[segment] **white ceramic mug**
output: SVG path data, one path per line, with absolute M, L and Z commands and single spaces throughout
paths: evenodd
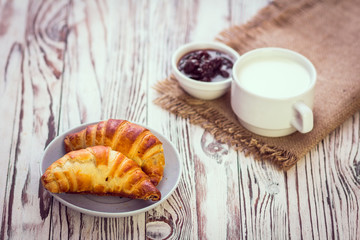
M 246 53 L 239 58 L 234 65 L 233 70 L 233 79 L 231 90 L 231 104 L 232 108 L 242 125 L 250 131 L 260 135 L 271 137 L 278 137 L 288 135 L 296 131 L 306 133 L 312 130 L 313 126 L 313 114 L 314 88 L 316 80 L 316 71 L 312 63 L 304 56 L 296 52 L 287 49 L 279 48 L 259 48 Z

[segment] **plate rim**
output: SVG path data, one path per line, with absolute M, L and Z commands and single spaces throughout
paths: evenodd
M 56 194 L 52 193 L 46 189 L 42 186 L 49 194 L 64 205 L 72 209 L 81 213 L 93 216 L 105 217 L 109 218 L 116 217 L 122 217 L 133 216 L 141 213 L 146 212 L 158 206 L 170 197 L 178 187 L 182 174 L 183 167 L 180 155 L 175 146 L 168 138 L 156 130 L 144 124 L 138 123 L 133 121 L 125 120 L 135 124 L 136 124 L 145 128 L 149 130 L 157 137 L 161 136 L 170 146 L 174 152 L 176 157 L 176 161 L 179 163 L 179 167 L 178 176 L 175 183 L 167 194 L 158 201 L 146 207 L 135 210 L 124 212 L 117 213 L 113 212 L 103 212 L 94 210 L 90 210 L 86 208 L 75 205 L 63 199 Z M 43 171 L 42 167 L 46 153 L 53 144 L 55 144 L 55 140 L 65 136 L 75 130 L 75 129 L 84 127 L 101 122 L 107 120 L 98 120 L 100 121 L 95 121 L 83 123 L 60 133 L 47 145 L 43 151 L 42 157 L 39 163 L 39 167 L 40 177 L 43 175 Z M 57 160 L 55 158 L 54 162 Z M 44 173 L 46 170 L 44 168 Z M 108 120 L 112 118 L 106 119 Z

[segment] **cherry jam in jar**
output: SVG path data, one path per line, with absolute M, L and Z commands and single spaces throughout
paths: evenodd
M 178 63 L 178 68 L 183 74 L 192 79 L 205 82 L 218 82 L 230 78 L 233 65 L 233 61 L 230 56 L 220 51 L 212 49 L 203 49 L 189 52 L 182 57 L 181 58 Z

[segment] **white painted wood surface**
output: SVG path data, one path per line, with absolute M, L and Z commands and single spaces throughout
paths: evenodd
M 321 142 L 288 172 L 280 172 L 266 162 L 256 160 L 215 141 L 210 134 L 154 105 L 152 101 L 158 96 L 151 86 L 169 75 L 171 54 L 179 45 L 196 40 L 212 40 L 223 29 L 235 24 L 244 23 L 261 8 L 269 4 L 267 0 L 187 1 L 132 1 L 68 0 L 44 1 L 2 0 L 0 4 L 0 113 L 1 117 L 0 134 L 2 138 L 0 149 L 1 172 L 0 177 L 0 216 L 1 222 L 0 239 L 256 239 L 360 239 L 360 155 L 359 151 L 360 113 L 355 114 Z M 45 146 L 59 133 L 84 122 L 95 121 L 109 117 L 126 119 L 146 124 L 161 132 L 173 142 L 180 153 L 184 170 L 179 186 L 172 196 L 162 204 L 149 212 L 126 218 L 104 218 L 88 216 L 67 208 L 52 198 L 40 185 L 39 163 Z

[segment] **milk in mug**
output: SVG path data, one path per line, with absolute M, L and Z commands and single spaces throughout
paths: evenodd
M 250 58 L 240 66 L 237 72 L 237 80 L 242 87 L 248 91 L 260 96 L 272 98 L 285 98 L 298 95 L 308 89 L 311 83 L 311 78 L 307 69 L 301 64 L 295 61 L 279 56 L 263 56 L 260 58 Z

